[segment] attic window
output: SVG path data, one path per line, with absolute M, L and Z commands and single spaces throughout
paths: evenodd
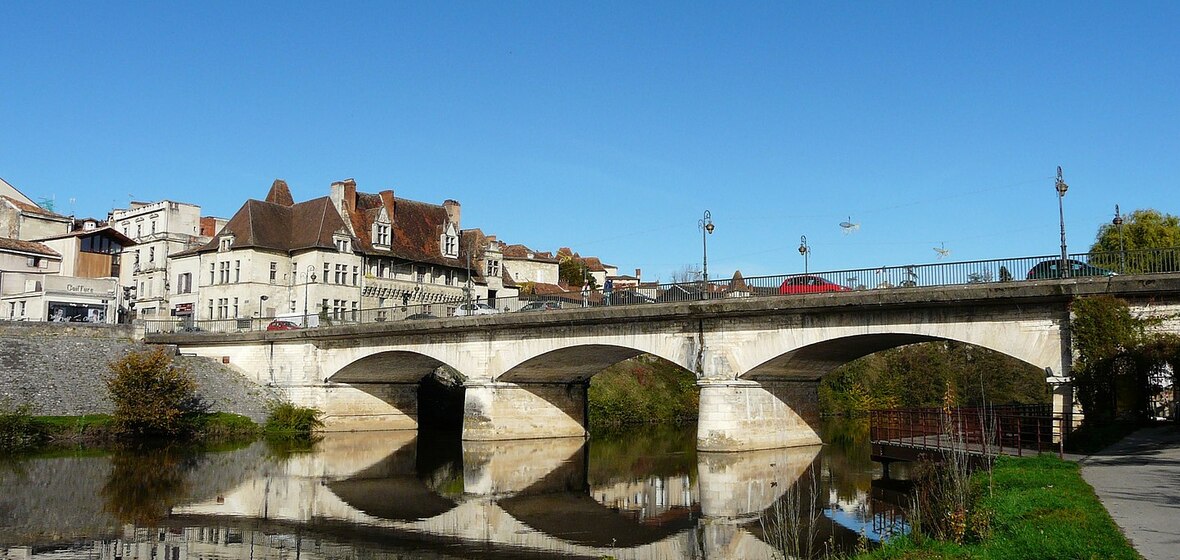
M 346 253 L 351 251 L 351 239 L 339 237 L 335 239 L 335 244 L 338 252 Z
M 444 238 L 444 256 L 449 257 L 458 257 L 458 240 L 457 236 L 448 233 Z
M 390 224 L 376 223 L 374 225 L 374 233 L 373 237 L 375 245 L 388 246 L 390 245 Z
M 219 243 L 219 251 L 227 251 L 231 250 L 234 240 L 233 236 L 225 236 L 220 238 Z
M 498 277 L 500 274 L 500 261 L 492 259 L 488 259 L 487 262 L 486 272 L 486 276 L 491 277 Z

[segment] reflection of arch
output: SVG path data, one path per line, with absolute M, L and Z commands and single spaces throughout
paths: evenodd
M 405 445 L 380 461 L 345 479 L 327 482 L 328 489 L 348 505 L 371 516 L 386 520 L 407 521 L 430 518 L 443 514 L 457 506 L 457 502 L 442 496 L 427 486 L 417 477 L 417 445 Z
M 551 537 L 583 546 L 631 548 L 663 541 L 671 536 L 691 529 L 695 522 L 687 510 L 685 515 L 672 517 L 657 525 L 641 523 L 627 515 L 602 505 L 589 496 L 564 494 L 520 495 L 498 501 L 498 505 L 516 520 Z
M 815 381 L 840 366 L 857 359 L 880 351 L 916 343 L 938 341 L 951 341 L 982 347 L 1028 363 L 1027 359 L 991 345 L 984 345 L 976 341 L 909 333 L 883 333 L 849 336 L 830 339 L 800 347 L 772 358 L 754 367 L 740 376 L 744 379 L 755 380 L 770 380 Z M 1037 368 L 1045 367 L 1040 364 L 1031 364 Z
M 499 381 L 521 383 L 567 383 L 587 380 L 595 374 L 616 363 L 644 354 L 652 355 L 665 362 L 676 363 L 645 350 L 616 345 L 590 344 L 571 346 L 549 351 L 525 360 L 509 369 L 496 380 Z

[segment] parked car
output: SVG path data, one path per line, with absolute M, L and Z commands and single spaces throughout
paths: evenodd
M 455 315 L 460 316 L 487 315 L 500 313 L 499 311 L 485 303 L 466 303 L 459 306 L 456 310 Z
M 555 301 L 532 301 L 523 306 L 519 311 L 523 312 L 528 311 L 545 311 L 559 310 L 563 309 L 562 303 Z
M 297 330 L 301 328 L 299 325 L 291 321 L 276 319 L 267 325 L 266 331 L 274 331 Z
M 1053 259 L 1040 262 L 1029 270 L 1027 279 L 1053 279 L 1063 277 L 1061 273 L 1061 259 Z M 1066 261 L 1069 266 L 1069 277 L 1104 276 L 1115 276 L 1115 272 L 1076 260 L 1070 259 Z
M 799 275 L 786 278 L 780 286 L 779 291 L 780 294 L 793 294 L 812 293 L 835 292 L 850 291 L 850 288 L 828 281 L 818 276 L 810 275 Z
M 421 312 L 419 313 L 412 314 L 406 317 L 407 320 L 413 320 L 434 319 L 439 317 L 429 312 Z

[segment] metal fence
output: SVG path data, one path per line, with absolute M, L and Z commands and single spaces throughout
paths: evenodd
M 1036 453 L 1047 451 L 1062 454 L 1064 445 L 1062 434 L 1064 415 L 1053 412 L 1049 405 L 1005 405 L 992 407 L 932 408 L 918 408 L 870 411 L 870 439 L 874 447 L 890 446 L 933 451 L 947 451 L 956 450 L 979 455 L 1007 454 L 1020 456 L 1027 452 Z
M 1122 274 L 1180 273 L 1180 247 L 1167 249 L 1071 254 L 1066 261 L 1055 255 L 882 267 L 750 277 L 738 282 L 729 279 L 641 286 L 610 291 L 594 290 L 584 296 L 575 288 L 566 293 L 467 301 L 463 299 L 429 303 L 414 303 L 371 309 L 320 312 L 308 315 L 291 315 L 278 318 L 250 318 L 194 321 L 173 319 L 144 321 L 147 332 L 202 332 L 229 333 L 255 330 L 328 327 L 342 325 L 527 312 L 559 312 L 590 307 L 643 305 L 741 297 L 793 297 L 807 294 L 855 291 L 918 288 L 1044 280 L 1071 277 L 1098 277 Z

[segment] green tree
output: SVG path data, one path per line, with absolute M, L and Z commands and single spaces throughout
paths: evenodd
M 1090 253 L 1102 253 L 1090 259 L 1093 264 L 1123 273 L 1164 272 L 1180 270 L 1180 247 L 1180 217 L 1150 209 L 1139 209 L 1125 217 L 1121 227 L 1111 223 L 1102 225 L 1099 229 L 1094 243 L 1090 249 Z M 1163 254 L 1157 251 L 1144 252 L 1155 249 L 1175 249 L 1169 253 Z
M 570 286 L 581 287 L 584 283 L 588 283 L 591 289 L 597 289 L 596 280 L 583 260 L 575 256 L 567 256 L 559 262 L 559 279 Z
M 186 368 L 173 366 L 172 358 L 161 348 L 152 351 L 132 352 L 109 364 L 111 373 L 104 378 L 114 408 L 113 419 L 117 431 L 132 436 L 175 436 L 192 428 L 191 418 L 204 412 L 204 408 L 195 393 L 196 382 Z

